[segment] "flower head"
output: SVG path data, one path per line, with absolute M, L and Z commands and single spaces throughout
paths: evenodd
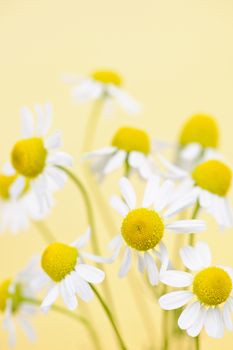
M 181 131 L 179 138 L 178 163 L 181 167 L 187 169 L 191 169 L 198 162 L 202 160 L 205 155 L 206 150 L 213 149 L 217 149 L 219 142 L 219 133 L 218 126 L 214 117 L 203 113 L 201 114 L 196 114 L 189 118 L 184 125 Z
M 77 102 L 83 102 L 102 99 L 104 103 L 104 108 L 103 112 L 108 115 L 111 114 L 112 106 L 114 101 L 125 111 L 130 114 L 136 114 L 140 112 L 140 105 L 122 88 L 123 84 L 123 80 L 121 76 L 116 72 L 111 70 L 95 70 L 89 74 L 89 76 L 83 78 L 79 78 L 75 79 L 74 77 L 66 76 L 65 78 L 66 82 L 73 84 L 72 90 L 72 94 L 74 98 Z
M 5 280 L 0 283 L 0 312 L 2 312 L 4 316 L 3 323 L 4 328 L 9 332 L 9 343 L 12 347 L 16 342 L 16 324 L 19 324 L 24 332 L 25 332 L 30 341 L 35 341 L 35 334 L 33 329 L 30 323 L 30 318 L 34 315 L 37 310 L 37 307 L 26 300 L 35 299 L 36 294 L 41 290 L 38 284 L 34 283 L 33 277 L 37 275 L 40 270 L 38 264 L 38 260 L 35 256 L 31 261 L 26 268 L 17 275 L 14 280 L 8 279 Z
M 155 171 L 155 167 L 152 155 L 153 153 L 151 142 L 148 134 L 144 130 L 131 127 L 120 127 L 115 134 L 112 139 L 110 147 L 103 148 L 89 153 L 85 155 L 85 159 L 93 159 L 92 170 L 97 173 L 100 179 L 104 178 L 104 176 L 114 171 L 123 166 L 124 166 L 127 172 L 137 171 L 140 176 L 144 179 L 147 179 L 152 176 Z
M 178 287 L 190 287 L 190 290 L 177 291 L 166 294 L 159 299 L 160 306 L 166 310 L 170 310 L 179 308 L 193 300 L 193 302 L 186 307 L 179 317 L 178 324 L 181 329 L 185 329 L 190 336 L 196 337 L 204 327 L 208 335 L 215 338 L 221 338 L 224 333 L 224 327 L 232 331 L 233 327 L 230 315 L 233 309 L 233 271 L 230 267 L 216 266 L 212 265 L 211 260 L 211 254 L 208 245 L 202 242 L 198 242 L 195 247 L 188 246 L 180 249 L 181 258 L 184 264 L 192 272 L 187 272 L 171 270 L 167 270 L 161 277 L 161 281 L 169 286 Z
M 174 184 L 169 179 L 161 184 L 159 177 L 152 177 L 148 182 L 145 191 L 142 206 L 136 207 L 136 195 L 132 186 L 128 179 L 124 178 L 120 179 L 120 187 L 123 200 L 116 196 L 112 197 L 111 204 L 123 217 L 121 228 L 121 233 L 116 236 L 110 244 L 110 248 L 114 251 L 115 260 L 120 253 L 122 247 L 125 247 L 124 259 L 119 272 L 120 277 L 125 276 L 130 269 L 132 254 L 135 254 L 138 260 L 139 272 L 147 271 L 149 280 L 152 285 L 158 284 L 160 274 L 167 269 L 169 263 L 167 251 L 163 242 L 164 235 L 170 230 L 176 233 L 191 233 L 202 232 L 205 228 L 205 223 L 200 220 L 178 220 L 169 222 L 169 218 L 194 203 L 195 197 L 191 194 L 187 196 L 180 196 L 180 188 L 175 188 Z M 154 258 L 158 258 L 161 262 L 160 273 Z
M 104 272 L 97 268 L 84 263 L 84 258 L 99 262 L 101 258 L 88 253 L 82 252 L 82 248 L 88 243 L 90 236 L 90 231 L 88 228 L 87 232 L 76 241 L 70 245 L 58 242 L 51 243 L 44 251 L 41 260 L 41 265 L 43 270 L 43 274 L 46 279 L 50 289 L 47 295 L 43 301 L 41 307 L 45 309 L 49 308 L 55 301 L 60 293 L 61 294 L 63 301 L 68 308 L 72 310 L 77 307 L 78 303 L 76 295 L 78 295 L 83 301 L 87 302 L 91 300 L 94 295 L 89 283 L 101 283 L 105 276 Z
M 34 124 L 33 115 L 31 111 L 26 108 L 22 109 L 22 139 L 18 140 L 12 148 L 11 157 L 11 167 L 10 171 L 11 175 L 18 174 L 11 189 L 11 191 L 14 197 L 20 196 L 27 183 L 34 192 L 42 211 L 51 206 L 51 194 L 54 190 L 63 186 L 67 177 L 65 175 L 57 166 L 70 166 L 72 163 L 71 157 L 67 154 L 57 150 L 61 145 L 61 138 L 58 132 L 47 138 L 44 136 L 46 135 L 51 123 L 52 113 L 51 107 L 48 103 L 43 106 L 39 105 L 35 105 L 35 110 L 37 118 L 36 124 Z

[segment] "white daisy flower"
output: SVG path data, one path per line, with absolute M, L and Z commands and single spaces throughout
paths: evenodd
M 123 200 L 117 196 L 114 196 L 111 201 L 112 206 L 120 213 L 123 218 L 121 229 L 121 234 L 118 234 L 110 243 L 110 247 L 114 252 L 115 260 L 124 246 L 124 256 L 122 264 L 119 271 L 119 276 L 122 277 L 127 274 L 131 266 L 132 255 L 135 254 L 138 261 L 138 270 L 142 272 L 146 270 L 149 280 L 152 285 L 157 285 L 159 281 L 159 275 L 167 269 L 169 263 L 167 251 L 162 241 L 166 230 L 178 233 L 195 233 L 204 231 L 206 226 L 204 221 L 200 220 L 174 220 L 170 223 L 168 219 L 193 203 L 194 199 L 194 195 L 180 197 L 180 188 L 174 188 L 174 184 L 169 179 L 161 184 L 158 177 L 152 177 L 147 183 L 141 207 L 136 207 L 136 194 L 131 184 L 127 178 L 120 179 L 120 187 Z M 159 274 L 157 264 L 154 259 L 154 256 L 161 260 L 161 268 Z M 159 245 L 159 250 L 156 249 Z
M 148 134 L 144 130 L 130 127 L 120 127 L 115 134 L 111 143 L 112 145 L 89 153 L 85 155 L 85 159 L 92 160 L 92 169 L 98 176 L 99 180 L 103 180 L 104 176 L 124 166 L 126 171 L 127 172 L 136 171 L 143 179 L 147 179 L 153 175 L 156 170 L 153 158 L 153 148 Z
M 29 184 L 26 184 L 26 187 L 22 189 L 22 193 L 17 197 L 11 196 L 11 187 L 18 175 L 5 175 L 3 172 L 0 176 L 0 234 L 8 230 L 12 233 L 15 234 L 20 231 L 25 230 L 29 227 L 31 220 L 40 220 L 44 218 L 49 212 L 45 208 L 42 212 L 40 207 L 33 191 L 31 191 Z M 52 199 L 49 200 L 52 201 Z
M 26 269 L 19 273 L 13 281 L 9 279 L 3 281 L 0 285 L 0 311 L 4 313 L 3 325 L 5 329 L 9 332 L 9 345 L 14 346 L 16 342 L 16 325 L 19 325 L 25 333 L 30 341 L 35 341 L 35 333 L 31 325 L 30 321 L 31 317 L 35 314 L 38 309 L 38 307 L 26 301 L 28 298 L 34 300 L 36 295 L 40 290 L 37 285 L 32 282 L 33 276 L 38 273 L 39 269 L 38 260 L 35 256 L 26 268 Z
M 215 338 L 221 338 L 224 334 L 224 327 L 232 331 L 233 327 L 231 317 L 231 313 L 233 310 L 233 271 L 230 267 L 217 266 L 213 266 L 211 260 L 211 253 L 207 244 L 202 242 L 198 242 L 195 247 L 188 246 L 181 248 L 180 253 L 183 263 L 192 273 L 173 270 L 167 270 L 161 277 L 162 282 L 170 286 L 182 288 L 190 287 L 191 290 L 174 291 L 164 295 L 158 300 L 162 309 L 169 310 L 177 309 L 192 301 L 182 312 L 178 320 L 179 327 L 187 331 L 188 335 L 194 337 L 198 336 L 203 327 L 209 336 Z
M 212 215 L 218 224 L 222 229 L 233 227 L 233 211 L 228 199 L 228 194 L 230 189 L 232 178 L 232 171 L 229 165 L 224 162 L 219 154 L 212 151 L 206 153 L 204 160 L 194 167 L 192 171 L 188 172 L 173 165 L 160 156 L 161 160 L 168 171 L 167 176 L 176 179 L 182 180 L 183 186 L 186 192 L 196 190 L 197 200 L 201 208 L 202 208 Z
M 179 139 L 179 143 L 177 153 L 177 158 L 176 163 L 182 168 L 188 170 L 192 169 L 197 163 L 203 159 L 204 153 L 210 149 L 215 149 L 218 147 L 219 139 L 219 133 L 218 126 L 214 117 L 206 114 L 201 113 L 194 115 L 186 121 L 181 131 Z
M 14 183 L 11 188 L 11 192 L 14 197 L 16 197 L 21 194 L 27 183 L 29 180 L 31 190 L 33 190 L 40 205 L 42 211 L 46 208 L 51 206 L 50 199 L 50 195 L 52 190 L 62 187 L 66 179 L 66 175 L 56 166 L 72 166 L 72 161 L 71 156 L 63 152 L 59 152 L 57 149 L 61 146 L 61 139 L 59 131 L 53 134 L 53 135 L 46 138 L 45 136 L 47 133 L 51 123 L 52 113 L 51 104 L 46 104 L 43 106 L 39 105 L 35 105 L 35 111 L 37 119 L 36 125 L 35 123 L 34 125 L 33 114 L 28 108 L 23 108 L 21 112 L 22 118 L 22 139 L 16 142 L 11 153 L 11 166 L 8 164 L 8 173 L 12 175 L 17 173 L 18 175 Z
M 105 274 L 102 270 L 84 263 L 84 258 L 99 262 L 104 260 L 104 258 L 98 257 L 89 253 L 82 252 L 82 248 L 89 242 L 90 236 L 90 230 L 88 229 L 84 235 L 80 237 L 81 238 L 70 245 L 58 242 L 50 244 L 45 250 L 42 256 L 41 265 L 44 271 L 44 276 L 46 276 L 49 287 L 49 291 L 47 295 L 44 299 L 41 305 L 42 309 L 46 310 L 53 304 L 60 294 L 64 302 L 68 309 L 73 310 L 77 307 L 78 303 L 76 295 L 80 297 L 83 301 L 88 302 L 93 299 L 94 294 L 89 284 L 89 283 L 98 284 L 104 280 Z
M 111 115 L 113 104 L 115 102 L 124 110 L 129 114 L 136 114 L 140 112 L 140 106 L 122 87 L 123 83 L 122 78 L 119 74 L 113 71 L 107 70 L 99 70 L 93 72 L 87 77 L 81 78 L 77 78 L 70 76 L 66 75 L 64 78 L 65 81 L 73 85 L 72 90 L 72 95 L 77 102 L 85 102 L 94 100 L 103 99 L 104 101 L 104 111 L 103 111 L 105 115 Z

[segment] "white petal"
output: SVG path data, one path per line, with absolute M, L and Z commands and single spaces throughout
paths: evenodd
M 172 194 L 172 192 L 174 188 L 174 183 L 170 180 L 166 180 L 158 190 L 155 200 L 154 204 L 156 212 L 157 211 L 162 211 L 166 206 Z
M 203 242 L 198 242 L 195 247 L 195 249 L 200 260 L 201 260 L 202 264 L 203 267 L 207 267 L 210 266 L 211 262 L 212 259 L 210 250 L 208 244 Z
M 22 192 L 25 188 L 25 178 L 23 176 L 19 176 L 13 183 L 10 188 L 10 195 L 14 198 L 18 198 L 22 193 Z
M 164 217 L 167 218 L 173 216 L 178 213 L 191 206 L 196 203 L 199 193 L 199 189 L 197 188 L 193 188 L 188 194 L 182 197 L 178 200 L 173 203 L 164 214 Z
M 161 274 L 166 271 L 169 265 L 169 256 L 168 251 L 166 247 L 162 241 L 161 241 L 159 245 L 159 256 L 158 256 L 161 262 L 160 273 Z
M 122 237 L 119 233 L 119 235 L 115 236 L 110 242 L 108 246 L 110 250 L 114 250 L 118 249 L 122 246 L 123 240 L 122 241 Z
M 48 156 L 47 162 L 48 164 L 64 166 L 68 167 L 72 166 L 73 162 L 73 160 L 72 156 L 64 152 L 55 152 L 57 153 Z
M 131 183 L 127 178 L 124 177 L 120 179 L 120 182 L 119 182 L 122 195 L 126 203 L 130 209 L 134 209 L 136 205 L 136 195 L 133 187 Z
M 103 170 L 104 174 L 108 174 L 114 171 L 120 167 L 123 163 L 126 157 L 126 152 L 124 151 L 117 151 L 109 160 L 105 166 Z
M 147 252 L 145 252 L 144 255 L 144 259 L 145 265 L 147 272 L 150 284 L 153 286 L 158 284 L 159 280 L 159 275 L 157 267 L 155 262 L 152 256 Z
M 43 309 L 46 309 L 52 305 L 55 301 L 57 298 L 59 294 L 58 286 L 56 284 L 48 293 L 46 297 L 44 299 L 41 305 L 42 310 Z
M 165 271 L 160 277 L 160 280 L 165 284 L 175 287 L 186 287 L 191 285 L 193 278 L 193 276 L 189 273 L 181 271 L 169 270 Z
M 226 327 L 229 331 L 232 331 L 233 329 L 232 319 L 231 312 L 231 305 L 228 299 L 225 303 L 223 310 L 223 317 L 224 323 Z
M 103 281 L 105 277 L 105 273 L 101 270 L 95 267 L 85 264 L 78 264 L 78 267 L 77 265 L 76 270 L 80 277 L 87 281 L 88 282 L 97 284 L 102 282 Z
M 198 143 L 191 143 L 187 145 L 181 150 L 180 154 L 183 159 L 189 161 L 195 160 L 200 154 L 202 150 L 202 148 L 200 144 Z
M 26 319 L 21 317 L 20 320 L 21 326 L 25 332 L 29 340 L 33 342 L 36 340 L 36 335 L 34 330 L 31 325 Z
M 90 240 L 91 232 L 91 230 L 89 226 L 88 229 L 86 231 L 79 239 L 72 243 L 72 246 L 74 246 L 79 249 L 80 249 L 86 246 Z
M 202 305 L 201 307 L 198 315 L 194 321 L 194 322 L 187 330 L 188 335 L 192 337 L 195 337 L 199 335 L 202 329 L 205 319 L 206 314 L 206 310 Z
M 67 276 L 64 280 L 60 282 L 60 292 L 65 305 L 66 305 L 69 310 L 74 310 L 77 306 L 77 299 L 75 295 L 74 287 L 70 279 L 66 278 L 69 276 Z
M 61 138 L 61 134 L 60 132 L 56 132 L 56 133 L 49 137 L 45 140 L 45 148 L 51 150 L 51 149 L 55 149 L 60 147 L 62 143 Z
M 148 180 L 146 188 L 144 194 L 142 206 L 147 208 L 147 207 L 151 206 L 154 202 L 156 197 L 156 193 L 158 189 L 159 181 L 159 177 L 157 176 L 158 177 L 153 176 Z
M 9 176 L 17 174 L 16 173 L 16 171 L 10 162 L 8 162 L 4 164 L 3 167 L 2 171 L 4 175 L 9 175 Z
M 84 154 L 83 158 L 85 159 L 89 159 L 101 156 L 110 155 L 116 152 L 118 148 L 111 146 L 103 148 L 87 153 L 88 154 Z
M 92 261 L 99 263 L 108 263 L 108 264 L 113 262 L 114 261 L 114 257 L 113 256 L 108 258 L 104 257 L 89 253 L 83 252 L 82 251 L 81 257 L 86 258 Z
M 116 98 L 117 102 L 120 104 L 123 109 L 130 114 L 137 114 L 140 112 L 141 108 L 139 104 L 126 92 L 121 89 L 117 88 L 116 86 L 110 85 L 108 89 L 108 93 L 112 96 Z
M 213 308 L 209 308 L 206 313 L 205 324 L 205 329 L 207 333 L 210 337 L 216 338 L 220 338 L 223 337 L 224 333 L 224 327 L 223 318 L 220 311 L 217 307 Z
M 124 255 L 123 261 L 118 274 L 120 278 L 124 277 L 128 272 L 130 268 L 131 264 L 131 257 L 132 259 L 131 254 L 132 256 L 131 249 L 128 247 L 126 247 Z
M 189 269 L 195 271 L 197 271 L 203 268 L 202 262 L 197 254 L 196 250 L 192 247 L 191 246 L 187 246 L 180 249 L 180 254 L 183 264 Z
M 23 107 L 20 112 L 21 113 L 22 123 L 22 133 L 23 137 L 28 138 L 32 136 L 33 136 L 34 128 L 33 116 L 31 112 L 28 108 L 24 107 Z
M 183 311 L 180 316 L 178 320 L 178 324 L 181 329 L 187 329 L 191 327 L 195 322 L 199 314 L 200 308 L 201 307 L 200 302 L 197 301 L 187 306 Z
M 171 310 L 176 309 L 181 307 L 190 301 L 193 297 L 193 293 L 189 291 L 175 291 L 164 295 L 159 299 L 159 303 L 162 309 L 167 310 Z
M 138 266 L 138 268 L 139 272 L 143 273 L 144 271 L 145 266 L 144 259 L 141 254 L 137 252 Z
M 205 229 L 206 231 L 206 225 L 205 221 L 201 220 L 177 220 L 170 224 L 168 224 L 166 225 L 166 229 L 171 230 L 177 233 L 196 233 L 203 232 Z
M 120 215 L 124 217 L 128 214 L 129 210 L 126 204 L 117 196 L 112 196 L 111 200 L 110 201 L 111 205 Z
M 71 274 L 71 276 L 76 292 L 83 301 L 88 302 L 92 300 L 94 296 L 94 294 L 91 288 L 88 283 L 84 280 L 75 272 Z
M 160 154 L 158 154 L 158 157 L 164 166 L 169 172 L 169 175 L 173 176 L 173 177 L 178 179 L 187 178 L 188 174 L 187 172 L 176 166 L 170 162 Z

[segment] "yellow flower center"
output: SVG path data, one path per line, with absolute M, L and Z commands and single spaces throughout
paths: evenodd
M 231 184 L 232 174 L 231 169 L 227 165 L 220 161 L 216 160 L 209 160 L 196 166 L 192 172 L 192 176 L 197 185 L 202 188 L 220 196 L 225 196 L 229 189 Z
M 44 270 L 50 277 L 50 278 L 56 282 L 58 282 L 62 280 L 75 269 L 77 263 L 78 253 L 77 248 L 61 243 L 56 242 L 49 245 L 44 252 L 42 256 L 41 265 Z
M 232 288 L 232 281 L 228 273 L 221 268 L 217 267 L 210 267 L 203 270 L 196 275 L 193 282 L 193 292 L 197 297 L 201 303 L 211 306 L 217 305 L 222 303 L 227 300 L 231 292 Z
M 123 127 L 118 130 L 114 136 L 112 141 L 112 145 L 127 152 L 136 151 L 141 152 L 145 154 L 149 154 L 150 152 L 150 142 L 148 134 L 144 131 L 140 129 L 128 127 Z
M 130 211 L 124 219 L 121 228 L 121 232 L 124 239 L 129 246 L 137 250 L 142 251 L 146 251 L 155 247 L 159 243 L 163 236 L 164 232 L 164 224 L 160 216 L 154 210 L 150 210 L 145 208 L 133 209 L 135 210 Z
M 17 176 L 15 175 L 11 176 L 0 174 L 0 198 L 5 200 L 9 199 L 10 195 L 9 191 L 11 186 L 15 180 Z
M 8 296 L 9 298 L 8 291 L 11 281 L 10 279 L 6 279 L 8 280 L 4 280 L 0 285 L 0 311 L 4 312 L 6 308 L 7 302 Z
M 91 77 L 95 80 L 105 84 L 112 84 L 117 86 L 121 86 L 122 84 L 122 77 L 117 73 L 113 71 L 107 70 L 99 70 L 91 73 Z
M 210 116 L 203 114 L 198 114 L 191 117 L 185 124 L 182 130 L 180 137 L 180 143 L 182 146 L 186 145 L 190 143 L 199 143 L 203 147 L 212 147 L 214 148 L 218 146 L 219 136 L 218 127 L 214 118 Z
M 12 151 L 11 158 L 12 164 L 19 174 L 30 178 L 34 178 L 41 174 L 44 168 L 46 163 L 47 151 L 45 147 L 42 139 L 37 137 L 33 137 L 33 138 L 21 140 L 16 143 Z

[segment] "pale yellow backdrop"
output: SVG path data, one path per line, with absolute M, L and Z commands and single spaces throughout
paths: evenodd
M 51 101 L 55 107 L 54 129 L 62 129 L 65 149 L 73 154 L 76 160 L 75 169 L 79 171 L 79 152 L 89 107 L 78 107 L 71 102 L 68 87 L 61 83 L 61 74 L 65 72 L 85 74 L 96 68 L 107 67 L 115 69 L 123 75 L 126 88 L 145 106 L 142 115 L 134 120 L 120 112 L 112 121 L 101 119 L 95 146 L 105 146 L 118 126 L 128 123 L 146 128 L 154 138 L 174 141 L 185 118 L 194 112 L 203 111 L 215 115 L 220 125 L 221 133 L 221 149 L 232 162 L 233 152 L 232 130 L 233 124 L 233 0 L 171 0 L 167 1 L 107 0 L 0 0 L 0 164 L 7 160 L 9 150 L 18 134 L 19 126 L 19 110 L 22 105 L 31 105 L 35 102 Z M 117 266 L 108 267 L 108 279 L 114 293 L 116 313 L 124 336 L 132 350 L 149 349 L 145 328 L 150 328 L 156 345 L 160 336 L 161 325 L 155 300 L 140 287 L 136 289 L 140 297 L 150 309 L 151 322 L 145 325 L 139 318 L 126 281 L 119 281 L 116 276 Z M 32 346 L 20 332 L 16 349 L 61 350 L 92 349 L 85 330 L 75 322 L 50 312 L 47 316 L 38 316 L 34 323 L 39 339 Z M 47 222 L 60 239 L 68 243 L 86 228 L 85 212 L 79 195 L 70 183 L 57 196 L 57 205 Z M 7 234 L 0 237 L 0 279 L 13 275 L 26 264 L 34 252 L 41 252 L 45 244 L 32 227 L 27 233 L 14 237 Z M 220 234 L 215 225 L 211 224 L 208 232 L 201 237 L 209 242 L 214 254 L 214 261 L 233 266 L 232 248 L 233 244 L 233 230 Z M 93 301 L 82 311 L 89 315 L 98 328 L 104 349 L 116 349 L 114 339 L 108 324 L 97 302 Z M 212 340 L 203 335 L 203 350 L 233 349 L 233 334 L 227 333 L 223 340 Z M 113 192 L 120 174 L 112 176 L 102 188 L 107 199 Z M 98 231 L 103 247 L 108 243 L 108 236 L 102 222 L 98 218 Z M 0 331 L 0 349 L 6 349 L 6 336 Z M 116 224 L 120 223 L 116 214 Z

